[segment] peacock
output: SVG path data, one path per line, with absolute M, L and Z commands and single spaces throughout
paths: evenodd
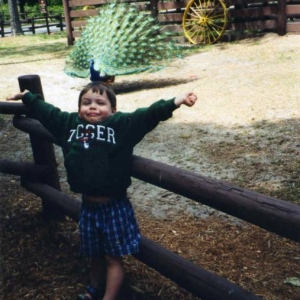
M 174 59 L 183 56 L 182 48 L 171 41 L 169 33 L 162 33 L 162 28 L 158 21 L 148 14 L 140 12 L 136 7 L 128 4 L 124 4 L 111 3 L 101 7 L 99 15 L 89 18 L 80 38 L 75 44 L 72 50 L 67 57 L 64 72 L 70 76 L 86 78 L 90 75 L 90 79 L 104 81 L 108 78 L 113 78 L 117 75 L 121 75 L 134 74 L 146 71 L 154 72 L 165 67 L 167 63 Z

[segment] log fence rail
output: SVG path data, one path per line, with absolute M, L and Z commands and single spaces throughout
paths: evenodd
M 281 200 L 270 197 L 216 180 L 137 156 L 133 156 L 132 163 L 132 176 L 136 178 L 168 190 L 209 206 L 292 240 L 300 243 L 300 206 Z M 22 186 L 42 199 L 44 216 L 48 218 L 64 218 L 65 214 L 78 222 L 81 200 L 75 199 L 61 192 L 59 183 L 56 160 L 53 147 L 57 140 L 37 121 L 31 118 L 30 112 L 23 104 L 15 103 L 0 102 L 0 114 L 15 114 L 13 121 L 15 127 L 29 134 L 35 163 L 14 162 L 0 159 L 0 172 L 20 176 Z M 160 273 L 203 300 L 259 300 L 260 298 L 225 279 L 206 270 L 164 248 L 145 237 L 142 237 L 140 251 L 135 257 Z M 27 75 L 19 77 L 20 90 L 26 89 L 36 93 L 43 94 L 41 83 L 38 75 Z

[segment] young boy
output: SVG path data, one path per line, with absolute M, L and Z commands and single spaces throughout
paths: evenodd
M 131 183 L 130 173 L 131 159 L 134 146 L 141 141 L 143 137 L 157 126 L 160 122 L 172 117 L 172 112 L 181 105 L 193 106 L 197 99 L 196 95 L 190 92 L 169 100 L 159 100 L 147 108 L 140 108 L 131 113 L 117 112 L 116 103 L 116 97 L 111 87 L 99 82 L 91 82 L 80 92 L 77 113 L 64 112 L 50 104 L 42 101 L 41 96 L 26 91 L 7 98 L 7 100 L 22 100 L 25 105 L 29 107 L 34 116 L 56 137 L 63 151 L 68 182 L 73 192 L 82 194 L 82 206 L 79 223 L 82 255 L 90 258 L 90 278 L 91 284 L 84 295 L 79 295 L 77 299 L 82 300 L 93 300 L 97 299 L 110 300 L 116 299 L 122 283 L 124 275 L 122 257 L 139 252 L 140 233 L 133 209 L 126 192 Z M 100 283 L 104 259 L 106 267 L 106 283 L 104 295 L 100 293 Z

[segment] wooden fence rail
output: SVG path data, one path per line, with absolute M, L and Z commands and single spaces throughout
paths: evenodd
M 288 32 L 300 33 L 300 0 L 223 0 L 227 8 L 228 18 L 228 24 L 226 29 L 222 38 L 223 41 L 229 41 L 261 35 L 266 32 L 274 32 L 283 35 Z M 164 25 L 164 29 L 174 33 L 175 39 L 180 42 L 186 42 L 183 33 L 182 24 L 183 14 L 189 0 L 171 0 L 167 1 L 159 0 L 63 0 L 65 18 L 68 42 L 69 46 L 73 44 L 76 38 L 81 37 L 81 32 L 86 24 L 88 18 L 101 12 L 101 6 L 108 3 L 115 2 L 126 2 L 136 6 L 141 12 L 148 13 L 157 18 L 160 23 Z
M 223 212 L 258 226 L 269 231 L 291 239 L 300 243 L 300 206 L 278 199 L 271 197 L 217 180 L 206 177 L 158 162 L 137 156 L 133 156 L 132 163 L 132 176 L 140 180 L 150 183 L 206 205 Z M 22 131 L 47 140 L 52 143 L 57 143 L 55 138 L 36 120 L 20 116 L 15 116 L 13 122 L 15 127 Z M 14 108 L 14 102 L 9 105 L 4 105 L 3 113 L 16 112 Z M 20 111 L 25 109 L 19 106 Z
M 162 247 L 150 240 L 142 236 L 140 248 L 140 252 L 134 256 L 141 261 L 175 282 L 179 285 L 203 300 L 259 300 L 260 298 L 243 289 L 223 278 L 205 270 L 191 262 Z M 58 207 L 67 215 L 76 221 L 78 221 L 81 204 L 81 200 L 72 198 L 65 194 L 56 190 L 45 184 L 37 182 L 33 182 L 22 180 L 22 185 L 28 190 L 52 204 Z
M 250 191 L 173 167 L 141 157 L 133 156 L 132 165 L 132 176 L 182 195 L 257 225 L 265 229 L 296 241 L 300 243 L 300 206 Z M 0 172 L 21 176 L 21 183 L 23 187 L 41 197 L 47 217 L 54 215 L 54 209 L 59 212 L 58 216 L 68 215 L 77 222 L 81 205 L 81 200 L 75 199 L 61 192 L 58 180 L 57 170 L 53 170 L 54 165 L 56 169 L 55 157 L 51 147 L 52 143 L 56 143 L 56 139 L 37 121 L 27 117 L 14 116 L 14 126 L 30 134 L 32 140 L 36 139 L 39 143 L 31 143 L 35 157 L 35 163 L 23 163 L 0 160 Z M 256 300 L 261 299 L 223 278 L 205 270 L 189 261 L 177 255 L 146 238 L 142 236 L 140 252 L 135 257 L 203 300 Z M 42 91 L 39 77 L 35 75 L 19 77 L 20 90 L 27 89 L 33 92 Z M 0 114 L 24 114 L 31 115 L 29 111 L 21 104 L 0 102 Z M 41 150 L 40 145 L 42 140 L 45 146 Z

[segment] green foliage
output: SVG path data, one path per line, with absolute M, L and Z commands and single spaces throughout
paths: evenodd
M 39 5 L 30 6 L 26 5 L 24 7 L 25 14 L 26 12 L 26 17 L 28 18 L 41 16 L 40 8 Z
M 142 72 L 147 70 L 154 71 L 164 68 L 164 64 L 173 59 L 181 56 L 182 51 L 171 42 L 167 41 L 168 35 L 160 32 L 161 28 L 157 21 L 148 14 L 141 13 L 136 8 L 126 4 L 117 4 L 113 3 L 102 7 L 98 16 L 93 17 L 88 20 L 87 25 L 80 38 L 75 45 L 73 50 L 67 58 L 65 72 L 71 76 L 86 77 L 89 73 L 89 61 L 92 57 L 95 62 L 95 69 L 109 75 L 122 75 Z
M 25 6 L 34 6 L 38 4 L 38 0 L 19 0 L 19 3 Z
M 25 4 L 24 9 L 27 18 L 35 17 L 39 17 L 43 16 L 43 15 L 40 10 L 40 6 L 37 4 L 35 3 L 37 2 L 36 0 L 34 5 L 31 5 Z M 61 4 L 59 5 L 48 5 L 47 7 L 48 9 L 48 13 L 51 15 L 55 15 L 62 14 L 64 13 L 64 9 L 62 5 Z M 2 15 L 6 17 L 6 19 L 9 19 L 9 8 L 8 4 L 3 4 L 1 5 L 0 6 L 0 15 Z M 61 0 L 57 1 L 52 1 L 55 2 L 61 2 Z
M 34 6 L 38 4 L 39 1 L 37 0 L 19 0 L 18 3 L 22 5 Z M 63 5 L 62 0 L 47 0 L 47 5 L 50 6 L 61 6 Z M 0 5 L 3 4 L 8 4 L 8 0 L 0 0 Z
M 63 6 L 59 5 L 51 5 L 53 6 L 48 6 L 48 13 L 51 15 L 55 15 L 62 14 L 62 15 L 64 14 L 64 10 Z
M 55 7 L 53 6 L 58 6 L 63 7 L 63 5 L 62 0 L 47 0 L 48 6 Z
M 27 15 L 27 17 L 39 17 L 44 15 L 41 12 L 40 7 L 39 5 L 29 6 L 26 5 L 25 7 L 25 11 Z M 63 14 L 64 11 L 62 6 L 47 6 L 47 8 L 49 15 L 52 15 Z
M 9 16 L 9 9 L 8 4 L 1 4 L 0 7 L 0 15 L 5 16 Z

